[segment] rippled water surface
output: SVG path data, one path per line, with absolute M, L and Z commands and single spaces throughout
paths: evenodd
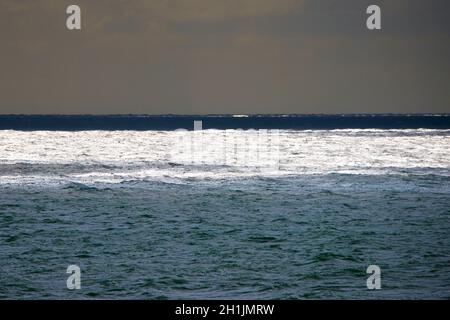
M 202 133 L 167 131 L 82 131 L 78 132 L 38 131 L 0 131 L 0 298 L 138 298 L 161 299 L 233 298 L 237 299 L 332 298 L 450 298 L 450 130 L 349 130 L 273 131 L 258 135 L 252 131 L 226 130 L 207 130 Z M 66 288 L 66 267 L 72 264 L 79 265 L 82 271 L 82 290 L 71 291 Z M 366 267 L 372 264 L 379 265 L 382 271 L 382 290 L 368 291 L 366 285 Z M 267 146 L 268 136 L 274 157 L 264 160 L 259 155 Z M 264 149 L 257 149 L 262 137 Z

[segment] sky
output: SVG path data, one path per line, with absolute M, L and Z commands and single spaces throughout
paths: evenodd
M 399 0 L 391 1 L 340 0 L 71 0 L 0 0 L 0 114 L 191 114 L 384 113 L 450 113 L 450 0 Z M 67 30 L 66 25 L 66 7 L 75 3 L 81 7 L 81 30 Z M 367 30 L 366 25 L 366 7 L 376 3 L 381 9 L 381 30 Z

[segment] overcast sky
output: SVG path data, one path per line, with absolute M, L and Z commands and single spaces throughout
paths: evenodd
M 0 0 L 0 113 L 80 114 L 147 113 L 151 114 L 294 113 L 450 112 L 450 0 L 412 0 L 378 1 L 354 0 L 107 0 Z M 66 6 L 77 3 L 82 9 L 82 31 L 66 30 Z M 382 31 L 369 31 L 366 27 L 366 7 L 377 3 L 382 9 Z

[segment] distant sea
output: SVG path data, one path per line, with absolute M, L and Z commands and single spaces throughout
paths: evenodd
M 285 115 L 281 114 L 261 115 L 254 115 L 127 115 L 0 115 L 0 130 L 59 130 L 70 131 L 93 130 L 174 130 L 181 128 L 192 129 L 192 124 L 194 120 L 204 121 L 204 129 L 283 129 L 288 130 L 325 129 L 368 129 L 372 128 L 383 129 L 416 129 L 420 128 L 437 129 L 450 129 L 450 114 L 411 114 L 407 115 L 397 114 L 364 114 L 308 115 Z
M 172 116 L 122 115 L 116 116 L 0 115 L 0 299 L 348 299 L 450 299 L 450 114 L 387 115 L 300 115 Z M 81 290 L 69 290 L 66 285 L 68 265 L 78 265 L 81 270 Z M 368 265 L 378 265 L 381 270 L 381 290 L 369 290 L 366 285 Z

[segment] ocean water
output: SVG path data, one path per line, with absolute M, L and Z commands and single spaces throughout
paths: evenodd
M 264 299 L 412 299 L 450 298 L 450 128 L 393 128 L 311 129 L 306 130 L 275 128 L 268 130 L 209 129 L 200 131 L 148 130 L 42 130 L 0 130 L 0 299 Z M 370 264 L 381 267 L 381 290 L 368 290 L 366 269 Z M 81 290 L 68 290 L 66 268 L 74 264 L 81 268 Z M 208 128 L 208 119 L 203 118 L 203 128 Z

